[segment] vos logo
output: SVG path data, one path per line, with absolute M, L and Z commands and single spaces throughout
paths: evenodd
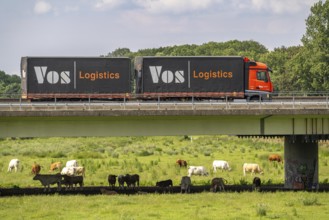
M 151 66 L 149 67 L 151 74 L 153 83 L 159 83 L 159 80 L 160 78 L 163 83 L 185 83 L 184 72 L 183 70 L 178 70 L 174 72 L 167 70 L 162 71 L 162 66 Z
M 46 79 L 49 84 L 58 84 L 56 83 L 65 84 L 69 84 L 71 81 L 70 76 L 70 72 L 68 71 L 63 71 L 59 73 L 55 71 L 51 71 L 47 72 L 47 66 L 35 66 L 34 69 L 36 74 L 37 80 L 39 84 L 44 84 L 44 83 Z

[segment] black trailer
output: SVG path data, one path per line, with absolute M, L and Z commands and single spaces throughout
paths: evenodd
M 129 58 L 114 58 L 92 57 L 22 57 L 21 62 L 22 94 L 22 98 L 33 99 L 52 99 L 56 98 L 61 99 L 102 98 L 115 99 L 117 98 L 122 99 L 130 96 L 131 92 L 131 85 L 130 81 L 131 71 L 131 62 Z
M 245 70 L 245 65 L 243 57 L 137 57 L 135 61 L 136 87 L 136 93 L 140 96 L 144 98 L 171 97 L 191 97 L 214 98 L 223 98 L 227 97 L 234 98 L 244 98 L 246 85 L 248 78 L 248 71 Z

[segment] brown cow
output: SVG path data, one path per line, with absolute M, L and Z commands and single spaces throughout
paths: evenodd
M 184 166 L 182 167 L 187 167 L 187 162 L 184 160 L 182 160 L 180 159 L 175 162 L 181 167 Z
M 34 163 L 32 166 L 32 168 L 31 173 L 35 175 L 39 174 L 41 169 L 41 166 L 35 162 Z
M 52 171 L 57 170 L 55 169 L 61 170 L 61 164 L 62 166 L 61 162 L 55 162 L 51 164 L 50 167 L 50 171 Z
M 281 156 L 277 154 L 273 154 L 269 155 L 268 159 L 270 162 L 275 161 L 284 163 L 283 162 L 283 161 Z

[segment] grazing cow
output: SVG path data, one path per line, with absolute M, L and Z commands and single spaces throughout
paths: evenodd
M 70 160 L 66 162 L 66 167 L 78 167 L 78 163 L 77 160 Z
M 83 176 L 73 176 L 63 175 L 63 179 L 61 184 L 64 184 L 66 186 L 66 190 L 68 189 L 72 189 L 74 184 L 75 186 L 75 191 L 77 187 L 77 184 L 79 184 L 81 190 L 83 186 Z
M 45 191 L 47 190 L 47 186 L 49 191 L 50 191 L 50 185 L 58 183 L 57 184 L 57 190 L 60 191 L 61 189 L 61 187 L 62 175 L 58 174 L 47 174 L 41 175 L 43 174 L 38 174 L 33 177 L 33 180 L 39 180 L 44 187 L 45 187 L 44 190 Z
M 132 174 L 134 175 L 130 175 L 130 177 L 127 183 L 127 185 L 131 187 L 135 187 L 137 183 L 137 187 L 139 187 L 139 184 L 140 178 L 138 174 Z M 129 181 L 129 185 L 128 183 Z
M 60 162 L 55 162 L 51 164 L 50 167 L 50 171 L 59 170 L 61 170 L 62 163 Z
M 74 167 L 75 169 L 75 175 L 80 175 L 81 174 L 84 178 L 85 176 L 85 168 L 81 166 L 77 166 L 79 167 Z
M 171 192 L 171 189 L 173 185 L 173 183 L 171 179 L 167 179 L 169 180 L 165 180 L 157 182 L 156 183 L 156 187 L 166 188 L 168 191 L 169 192 Z
M 62 175 L 72 176 L 76 175 L 76 168 L 74 167 L 64 167 L 61 172 Z
M 32 166 L 32 168 L 31 173 L 35 175 L 40 173 L 41 167 L 40 165 L 35 162 L 34 163 Z
M 251 172 L 251 175 L 256 173 L 263 174 L 263 172 L 259 165 L 255 163 L 244 163 L 243 168 L 243 173 L 245 177 L 246 172 Z
M 122 188 L 124 188 L 124 183 L 128 184 L 127 185 L 128 188 L 130 184 L 130 175 L 128 174 L 124 175 L 119 175 L 118 178 L 119 187 Z
M 227 161 L 221 160 L 214 160 L 213 162 L 213 166 L 214 172 L 217 172 L 217 168 L 223 170 L 221 171 L 226 170 L 230 171 L 231 169 Z
M 269 154 L 268 160 L 271 162 L 275 161 L 283 163 L 282 157 L 280 155 L 276 154 L 271 154 L 270 156 Z
M 253 185 L 252 186 L 253 190 L 258 191 L 259 191 L 261 184 L 261 179 L 258 177 L 254 177 L 253 181 Z
M 20 161 L 17 159 L 12 159 L 9 163 L 8 168 L 8 172 L 12 172 L 12 171 L 14 168 L 16 173 L 17 171 L 18 170 Z
M 190 166 L 188 170 L 188 176 L 191 177 L 191 175 L 199 175 L 208 176 L 208 172 L 206 170 L 204 166 Z
M 118 176 L 110 174 L 109 176 L 108 174 L 108 179 L 109 187 L 110 185 L 113 189 L 115 187 L 116 181 L 116 177 Z
M 171 179 L 166 180 L 157 182 L 156 181 L 156 186 L 159 187 L 170 187 L 171 186 L 172 188 L 173 184 L 173 183 Z
M 181 188 L 181 192 L 182 194 L 184 190 L 184 193 L 190 193 L 191 180 L 189 176 L 183 176 L 181 180 L 181 185 L 180 183 Z
M 176 165 L 177 163 L 180 167 L 184 166 L 182 167 L 187 167 L 187 162 L 184 160 L 179 159 L 179 160 L 176 161 Z
M 222 178 L 213 178 L 211 182 L 211 186 L 210 191 L 215 192 L 218 190 L 221 191 L 225 191 L 225 187 L 223 186 L 225 186 L 224 181 L 226 181 Z

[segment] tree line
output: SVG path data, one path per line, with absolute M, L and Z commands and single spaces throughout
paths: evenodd
M 316 2 L 311 8 L 309 17 L 306 20 L 306 31 L 301 39 L 302 45 L 287 47 L 283 46 L 270 51 L 263 45 L 256 41 L 251 40 L 245 41 L 233 40 L 225 42 L 208 42 L 201 45 L 189 44 L 146 49 L 141 49 L 136 52 L 132 52 L 129 48 L 119 48 L 101 57 L 130 57 L 133 61 L 136 56 L 245 56 L 256 61 L 264 62 L 272 69 L 271 78 L 276 92 L 288 91 L 309 92 L 320 92 L 329 91 L 329 0 Z M 7 75 L 2 71 L 0 71 L 0 94 L 9 93 L 20 93 L 20 77 Z

